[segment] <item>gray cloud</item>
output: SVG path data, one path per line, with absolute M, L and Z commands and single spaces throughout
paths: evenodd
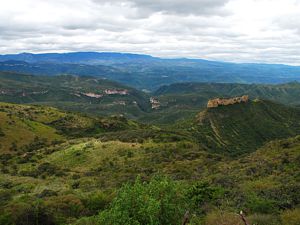
M 239 62 L 259 62 L 300 64 L 300 23 L 300 4 L 295 0 L 192 0 L 188 1 L 170 0 L 55 0 L 48 1 L 36 0 L 11 0 L 2 3 L 0 10 L 0 53 L 35 52 L 95 51 L 114 51 L 143 53 L 166 57 L 188 57 Z
M 117 3 L 125 5 L 130 6 L 137 9 L 138 15 L 143 16 L 148 16 L 153 13 L 157 13 L 189 15 L 209 15 L 218 14 L 225 15 L 225 11 L 223 7 L 230 0 L 190 0 L 186 1 L 180 0 L 127 0 L 109 0 L 111 1 L 105 0 L 93 0 L 94 2 L 102 4 L 105 3 Z

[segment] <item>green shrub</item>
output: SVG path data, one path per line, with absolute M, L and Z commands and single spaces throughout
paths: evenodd
M 300 208 L 296 208 L 298 209 L 288 210 L 284 211 L 281 215 L 282 224 L 285 225 L 299 225 L 300 223 Z
M 57 196 L 58 194 L 57 192 L 52 190 L 46 189 L 45 188 L 42 192 L 37 195 L 38 198 L 44 198 L 53 196 Z
M 204 222 L 205 225 L 244 225 L 243 221 L 242 220 L 238 214 L 231 213 L 227 212 L 219 211 L 213 211 L 206 216 Z
M 10 200 L 11 200 L 12 196 L 12 194 L 10 190 L 6 190 L 0 189 L 0 201 L 2 205 L 3 205 Z
M 202 208 L 204 204 L 208 204 L 213 202 L 219 198 L 224 192 L 224 190 L 218 187 L 213 186 L 211 185 L 207 182 L 198 182 L 189 188 L 186 195 L 189 200 L 194 206 L 196 208 L 200 209 Z
M 98 224 L 98 218 L 96 217 L 83 217 L 81 218 L 72 224 L 73 225 L 93 225 Z
M 0 137 L 4 137 L 5 135 L 5 134 L 0 127 Z
M 155 177 L 148 183 L 143 182 L 138 178 L 133 185 L 127 184 L 120 189 L 116 197 L 113 201 L 109 209 L 102 212 L 99 216 L 99 224 L 112 225 L 116 225 L 147 224 L 151 225 L 168 224 L 178 224 L 178 222 L 182 220 L 186 207 L 184 196 L 179 191 L 178 184 L 166 178 Z
M 45 204 L 52 212 L 56 217 L 60 217 L 60 220 L 63 221 L 63 218 L 71 217 L 76 218 L 86 215 L 86 211 L 82 202 L 79 198 L 75 196 L 70 194 L 70 195 L 59 196 L 55 196 L 48 198 Z
M 255 214 L 250 216 L 249 215 L 248 219 L 250 222 L 250 224 L 267 225 L 280 225 L 280 218 L 276 217 L 278 216 L 267 214 Z
M 98 192 L 90 194 L 81 200 L 83 201 L 85 207 L 89 210 L 91 214 L 95 214 L 101 210 L 105 209 L 111 201 L 110 196 L 109 196 L 102 192 Z
M 0 217 L 0 220 L 7 222 L 5 224 L 27 225 L 54 225 L 55 223 L 53 217 L 46 208 L 43 202 L 41 201 L 30 201 L 30 199 L 25 200 L 27 201 L 22 201 L 11 203 L 6 210 L 6 212 L 4 215 Z
M 271 200 L 258 197 L 254 195 L 251 195 L 251 196 L 248 201 L 247 200 L 246 207 L 253 213 L 257 213 L 268 214 L 276 212 L 277 210 L 275 202 Z
M 63 176 L 64 174 L 64 173 L 61 169 L 54 165 L 47 162 L 40 164 L 37 168 L 37 174 L 42 175 L 47 175 L 51 176 L 52 175 L 59 176 Z

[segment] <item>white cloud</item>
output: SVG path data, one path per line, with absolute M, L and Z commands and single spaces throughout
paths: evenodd
M 0 0 L 0 53 L 37 52 L 92 51 L 115 51 L 145 53 L 165 57 L 189 57 L 238 62 L 259 62 L 300 64 L 300 5 L 298 0 L 192 0 L 188 1 L 176 0 L 56 0 L 12 0 L 8 1 Z

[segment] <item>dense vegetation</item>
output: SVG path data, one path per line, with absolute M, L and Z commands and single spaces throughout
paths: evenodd
M 195 135 L 206 148 L 217 152 L 228 153 L 232 155 L 240 155 L 243 153 L 254 151 L 264 143 L 271 140 L 295 136 L 300 133 L 300 111 L 297 109 L 286 107 L 282 105 L 267 101 L 255 100 L 250 102 L 226 106 L 220 106 L 216 108 L 208 108 L 197 115 L 197 126 L 190 125 L 190 129 L 195 130 Z
M 264 101 L 250 103 L 210 109 L 201 114 L 206 118 L 214 119 L 220 128 L 225 128 L 223 139 L 231 143 L 224 150 L 235 149 L 235 157 L 205 145 L 205 138 L 194 134 L 206 130 L 199 128 L 199 117 L 193 118 L 193 126 L 200 129 L 189 129 L 191 120 L 166 128 L 144 125 L 128 120 L 123 117 L 94 117 L 58 110 L 54 108 L 1 103 L 1 131 L 0 140 L 2 144 L 1 152 L 0 193 L 1 202 L 0 213 L 0 224 L 125 224 L 180 224 L 186 214 L 191 224 L 201 224 L 214 225 L 220 223 L 234 225 L 243 224 L 238 212 L 243 209 L 248 222 L 265 225 L 299 225 L 299 204 L 300 194 L 299 190 L 300 140 L 296 117 L 300 111 L 295 109 Z M 226 123 L 226 114 L 243 117 L 259 116 L 260 126 L 252 126 L 252 132 L 247 132 L 244 123 L 235 123 L 233 128 Z M 263 141 L 256 136 L 260 129 L 270 129 L 263 133 L 272 132 Z M 236 143 L 228 137 L 238 131 L 246 141 L 240 137 Z M 272 141 L 262 145 L 264 141 L 280 138 L 284 136 L 296 136 L 292 138 Z M 288 130 L 282 126 L 282 118 Z M 246 119 L 247 125 L 254 123 Z M 225 120 L 218 119 L 221 114 Z M 246 150 L 249 144 L 251 151 Z M 262 147 L 255 151 L 258 146 Z
M 147 93 L 107 80 L 88 76 L 84 77 L 72 76 L 57 76 L 53 77 L 41 76 L 33 76 L 15 73 L 0 72 L 0 101 L 6 102 L 49 105 L 55 107 L 65 110 L 85 113 L 103 116 L 118 115 L 122 114 L 127 118 L 137 120 L 141 122 L 160 125 L 165 124 L 172 124 L 176 121 L 184 120 L 193 118 L 198 112 L 206 108 L 207 101 L 212 98 L 239 96 L 247 93 L 251 99 L 265 99 L 293 106 L 299 105 L 300 85 L 296 82 L 278 85 L 240 84 L 222 84 L 200 83 L 190 83 L 176 84 L 161 87 L 155 92 L 151 93 Z M 129 94 L 105 94 L 105 90 L 127 90 Z M 153 109 L 149 99 L 154 96 L 159 102 L 159 109 Z
M 300 86 L 298 82 L 276 85 L 187 83 L 164 86 L 152 93 L 147 93 L 104 79 L 64 75 L 60 76 L 34 76 L 0 71 L 0 225 L 52 225 L 63 224 L 86 225 L 136 225 L 141 224 L 158 225 L 181 224 L 184 219 L 191 225 L 244 225 L 240 211 L 250 225 L 300 225 L 300 111 L 299 104 Z M 114 71 L 114 57 L 127 64 L 128 68 L 137 66 L 131 64 L 133 59 L 143 65 L 150 60 L 149 69 L 157 59 L 135 55 L 113 55 L 107 54 L 103 71 Z M 238 96 L 248 94 L 251 100 L 245 103 L 206 108 L 209 98 Z M 57 57 L 64 62 L 77 64 L 83 56 L 74 54 L 72 59 L 50 54 L 42 56 L 56 63 Z M 86 59 L 92 68 L 96 63 L 92 53 Z M 30 63 L 47 64 L 25 54 Z M 155 110 L 151 104 L 160 105 Z
M 5 103 L 0 103 L 0 128 L 1 126 L 0 139 L 1 143 L 0 148 L 0 153 L 7 152 L 11 152 L 20 153 L 20 149 L 25 153 L 29 151 L 36 150 L 42 147 L 63 142 L 69 138 L 88 137 L 97 135 L 106 132 L 126 130 L 134 129 L 138 129 L 141 125 L 122 117 L 113 116 L 104 118 L 100 117 L 90 117 L 80 114 L 64 112 L 54 108 L 28 105 L 20 105 Z
M 79 111 L 85 113 L 104 115 L 116 115 L 123 114 L 127 117 L 134 118 L 150 110 L 151 108 L 148 95 L 142 92 L 126 86 L 110 81 L 103 79 L 97 79 L 93 77 L 64 76 L 64 75 L 55 77 L 39 76 L 34 76 L 14 73 L 0 72 L 0 101 L 6 102 L 40 104 L 55 106 L 65 110 Z M 106 94 L 106 91 L 119 91 L 120 93 Z
M 220 83 L 179 83 L 161 87 L 153 93 L 157 96 L 165 96 L 165 98 L 178 98 L 180 103 L 180 98 L 184 99 L 190 98 L 190 99 L 203 97 L 201 102 L 199 99 L 199 106 L 205 105 L 208 99 L 218 97 L 231 97 L 243 95 L 249 95 L 249 97 L 253 99 L 257 98 L 266 99 L 291 105 L 295 105 L 300 103 L 298 96 L 300 95 L 300 83 L 296 82 L 289 82 L 291 83 L 273 85 L 253 84 Z M 193 105 L 189 102 L 186 102 L 186 104 Z

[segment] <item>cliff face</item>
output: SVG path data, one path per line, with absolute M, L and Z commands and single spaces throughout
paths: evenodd
M 214 108 L 220 106 L 230 105 L 240 103 L 244 103 L 249 101 L 249 96 L 247 95 L 243 95 L 245 96 L 232 98 L 224 99 L 219 98 L 213 99 L 208 101 L 207 107 L 210 108 Z

